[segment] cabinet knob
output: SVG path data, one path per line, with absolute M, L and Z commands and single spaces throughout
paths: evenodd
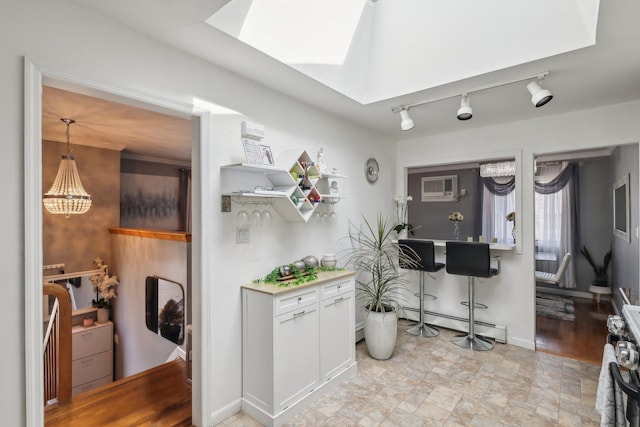
M 298 302 L 302 301 L 302 297 L 300 295 L 297 299 Z

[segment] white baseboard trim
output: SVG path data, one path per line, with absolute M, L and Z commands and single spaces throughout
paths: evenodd
M 356 324 L 355 331 L 355 341 L 356 343 L 364 339 L 364 322 L 359 322 Z
M 458 331 L 464 333 L 468 332 L 468 319 L 443 313 L 425 311 L 424 318 L 425 322 L 431 325 L 443 327 L 447 329 Z M 474 329 L 476 334 L 495 339 L 497 342 L 505 344 L 507 341 L 506 325 L 500 325 L 482 321 L 476 319 L 474 323 Z M 403 307 L 405 314 L 405 318 L 409 320 L 417 321 L 419 314 L 419 309 L 408 307 Z
M 186 354 L 185 350 L 178 346 L 173 351 L 168 357 L 165 362 L 170 362 L 178 358 L 183 359 L 181 360 L 186 361 Z
M 354 377 L 357 373 L 357 362 L 353 362 L 339 374 L 322 384 L 312 392 L 303 397 L 282 411 L 274 415 L 269 414 L 249 401 L 244 399 L 241 400 L 241 407 L 242 411 L 266 427 L 280 427 L 293 417 L 301 412 L 313 403 L 333 389 L 343 381 Z
M 515 337 L 512 337 L 509 342 L 509 344 L 530 350 L 536 350 L 535 345 L 535 341 L 526 340 Z
M 217 425 L 221 423 L 226 419 L 232 416 L 238 412 L 242 409 L 242 399 L 237 399 L 225 406 L 216 411 L 211 413 L 209 421 L 207 425 L 212 427 Z
M 558 295 L 574 297 L 580 298 L 591 299 L 593 298 L 593 295 L 589 292 L 580 291 L 574 290 L 567 288 L 553 288 L 537 286 L 535 290 L 540 292 Z

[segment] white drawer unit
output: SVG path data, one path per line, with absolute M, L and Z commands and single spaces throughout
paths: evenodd
M 72 327 L 72 393 L 75 394 L 90 390 L 104 384 L 112 382 L 113 378 L 113 322 L 99 323 L 89 327 L 77 326 Z
M 356 370 L 355 351 L 355 291 L 354 272 L 320 272 L 314 282 L 284 288 L 266 284 L 257 284 L 242 286 L 243 350 L 243 391 L 242 410 L 266 426 L 279 426 L 309 403 L 318 398 L 340 380 L 354 375 Z
M 282 314 L 313 304 L 316 304 L 318 300 L 318 291 L 316 287 L 311 288 L 304 288 L 284 294 L 278 295 L 274 298 L 275 312 L 275 316 Z

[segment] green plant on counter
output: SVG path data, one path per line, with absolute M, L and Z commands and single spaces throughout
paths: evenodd
M 252 283 L 256 284 L 263 283 L 267 283 L 275 285 L 279 287 L 297 286 L 301 284 L 310 282 L 318 278 L 317 272 L 344 270 L 342 269 L 319 267 L 313 267 L 307 266 L 305 270 L 301 272 L 294 264 L 290 264 L 292 278 L 288 280 L 278 280 L 282 278 L 280 271 L 280 267 L 276 267 L 269 273 L 265 277 L 253 280 Z

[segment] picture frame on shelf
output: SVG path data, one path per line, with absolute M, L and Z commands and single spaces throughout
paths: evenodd
M 261 144 L 259 144 L 262 162 L 263 165 L 271 166 L 275 166 L 275 164 L 271 149 L 269 145 Z
M 263 163 L 262 153 L 259 141 L 249 138 L 242 138 L 242 141 L 246 159 L 246 163 L 250 165 L 262 165 Z

